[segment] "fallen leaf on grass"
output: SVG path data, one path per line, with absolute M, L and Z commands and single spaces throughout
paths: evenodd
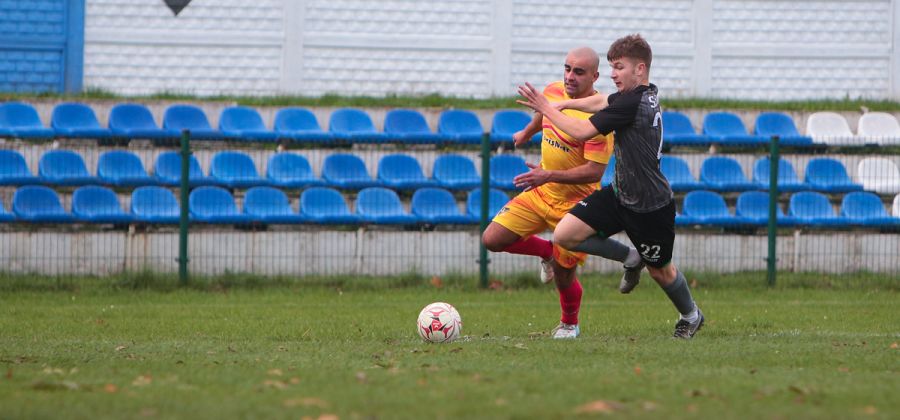
M 838 370 L 840 372 L 846 373 L 850 372 L 850 369 L 847 367 L 839 367 Z
M 152 376 L 148 375 L 139 375 L 132 383 L 133 386 L 144 386 L 148 385 L 152 383 Z
M 339 418 L 338 416 L 334 414 L 327 413 L 319 416 L 317 420 L 339 420 Z
M 283 374 L 282 370 L 278 369 L 272 369 L 268 371 L 267 370 L 267 374 L 273 376 L 282 376 Z
M 5 376 L 7 380 L 8 379 L 12 379 L 13 377 L 13 372 L 11 368 L 8 368 L 8 369 Z
M 635 365 L 634 370 L 635 375 L 639 375 L 638 376 L 642 374 L 642 368 L 640 366 L 636 366 Z
M 362 373 L 361 371 L 356 373 L 355 377 L 358 383 L 364 384 L 368 382 L 368 380 L 367 376 L 363 371 Z
M 118 352 L 127 348 L 127 346 L 122 345 L 118 345 L 120 346 L 115 347 L 114 351 Z
M 439 289 L 443 287 L 443 283 L 441 278 L 438 276 L 433 276 L 430 281 L 430 284 L 434 287 Z
M 118 391 L 118 387 L 114 384 L 106 384 L 104 387 L 104 392 L 109 393 L 115 393 Z
M 791 385 L 787 388 L 791 391 L 801 396 L 810 394 L 810 390 L 807 388 L 795 385 Z
M 327 408 L 329 404 L 325 401 L 319 398 L 315 397 L 305 397 L 303 398 L 296 398 L 285 400 L 283 403 L 284 406 L 289 408 L 294 407 L 310 407 Z
M 878 411 L 876 407 L 870 405 L 863 408 L 863 413 L 867 414 L 868 415 L 873 415 L 878 413 Z
M 285 382 L 278 380 L 266 380 L 262 382 L 263 387 L 270 388 L 279 389 L 279 390 L 287 388 L 287 384 Z
M 462 347 L 458 347 L 453 349 L 452 350 L 451 348 L 450 353 L 458 353 L 464 350 L 463 349 Z
M 699 409 L 699 407 L 695 404 L 690 404 L 686 406 L 686 411 L 690 412 L 691 413 L 696 413 Z
M 528 348 L 528 347 L 521 343 L 517 343 L 512 347 L 523 350 L 527 350 Z
M 575 413 L 580 414 L 603 413 L 611 413 L 622 408 L 621 403 L 614 401 L 597 400 L 592 402 L 587 403 L 576 408 Z
M 641 405 L 644 410 L 647 411 L 655 411 L 658 407 L 659 406 L 656 402 L 650 401 L 644 401 Z
M 891 350 L 892 349 L 896 349 L 900 348 L 900 344 L 899 344 L 896 342 L 895 342 L 890 345 Z
M 498 280 L 492 280 L 490 283 L 488 288 L 491 290 L 501 290 L 504 288 L 504 284 L 502 281 Z

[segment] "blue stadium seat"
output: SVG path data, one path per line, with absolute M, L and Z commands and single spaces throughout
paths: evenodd
M 408 109 L 395 109 L 387 112 L 384 122 L 384 132 L 390 140 L 398 141 L 402 143 L 415 144 L 438 144 L 448 140 L 448 137 L 432 132 L 429 127 L 423 115 L 417 111 Z
M 812 137 L 800 135 L 791 117 L 782 113 L 760 113 L 757 118 L 754 127 L 754 134 L 768 138 L 775 136 L 779 136 L 779 144 L 795 146 L 802 146 L 813 145 Z
M 40 184 L 39 178 L 33 175 L 29 169 L 23 156 L 18 151 L 12 150 L 0 150 L 0 185 L 17 185 Z
M 248 190 L 244 197 L 244 213 L 257 221 L 270 224 L 290 224 L 303 223 L 305 218 L 292 210 L 289 198 L 284 192 L 278 189 L 270 187 L 255 187 Z
M 112 137 L 112 131 L 101 126 L 93 110 L 87 105 L 79 103 L 63 103 L 56 106 L 53 111 L 51 119 L 51 126 L 55 131 L 58 136 L 68 138 L 91 139 L 107 139 Z
M 509 200 L 509 198 L 503 191 L 493 188 L 489 189 L 488 216 L 489 220 L 502 210 Z M 476 188 L 469 192 L 467 198 L 467 216 L 475 222 L 480 221 L 481 207 L 481 188 Z
M 703 190 L 687 192 L 683 202 L 683 209 L 684 215 L 690 217 L 698 224 L 704 225 L 725 226 L 736 226 L 749 224 L 749 220 L 731 214 L 722 196 L 717 193 Z
M 337 139 L 353 143 L 381 143 L 387 140 L 387 135 L 377 131 L 369 115 L 362 110 L 350 108 L 336 109 L 331 115 L 329 122 L 329 131 Z
M 314 114 L 309 110 L 302 108 L 285 108 L 279 110 L 275 116 L 274 129 L 279 137 L 293 140 L 298 142 L 319 143 L 328 143 L 334 140 L 331 133 L 322 130 Z
M 660 167 L 663 174 L 667 179 L 673 191 L 687 191 L 698 190 L 707 188 L 705 184 L 696 180 L 691 173 L 687 162 L 678 157 L 665 155 L 660 159 Z
M 140 159 L 132 152 L 120 150 L 115 150 L 102 153 L 97 164 L 97 174 L 100 180 L 106 184 L 118 186 L 135 186 L 152 185 L 157 182 L 148 175 Z
M 323 162 L 322 177 L 328 184 L 339 188 L 348 189 L 359 189 L 377 186 L 380 184 L 369 175 L 364 163 L 359 157 L 351 154 L 342 154 L 338 153 L 327 156 Z
M 160 184 L 172 186 L 181 186 L 181 156 L 179 152 L 171 151 L 167 151 L 158 154 L 154 167 L 154 175 L 156 179 Z M 215 185 L 215 179 L 205 176 L 195 156 L 191 155 L 189 159 L 189 186 Z
M 521 130 L 531 122 L 532 116 L 522 111 L 514 110 L 503 110 L 495 113 L 493 117 L 490 138 L 492 143 L 504 143 L 513 144 L 513 134 Z M 542 134 L 543 133 L 539 132 L 532 137 L 532 142 L 540 142 Z
M 788 161 L 784 159 L 779 159 L 777 185 L 778 183 L 778 191 L 791 192 L 809 190 L 809 185 L 804 182 L 800 181 L 792 164 Z M 759 189 L 768 190 L 770 185 L 770 161 L 768 157 L 764 157 L 757 160 L 754 165 L 753 176 L 753 181 Z
M 12 209 L 18 220 L 31 222 L 56 223 L 67 223 L 74 222 L 75 218 L 68 212 L 64 209 L 56 192 L 45 186 L 25 186 L 16 190 L 13 197 Z
M 0 223 L 7 223 L 15 221 L 15 215 L 4 207 L 2 200 L 0 200 Z
M 837 193 L 859 191 L 863 191 L 863 186 L 851 180 L 844 165 L 840 161 L 830 158 L 815 158 L 810 160 L 807 164 L 805 172 L 805 180 L 812 189 L 825 192 Z
M 120 104 L 115 106 L 110 110 L 109 121 L 109 128 L 111 129 L 113 136 L 130 139 L 140 139 L 161 140 L 179 138 L 180 132 L 168 129 L 162 129 L 158 127 L 151 112 L 144 105 L 136 104 Z
M 361 222 L 358 215 L 351 213 L 343 196 L 335 189 L 323 187 L 313 187 L 303 191 L 300 200 L 300 213 L 303 217 L 312 222 L 322 224 L 355 224 Z
M 769 204 L 769 193 L 760 191 L 748 191 L 740 194 L 737 199 L 736 208 L 736 215 L 744 218 L 751 224 L 759 226 L 763 226 L 768 224 Z M 781 207 L 776 204 L 776 224 L 779 226 L 790 226 L 794 224 L 793 218 L 786 216 Z
M 744 174 L 738 162 L 730 157 L 713 156 L 705 159 L 701 167 L 700 177 L 700 181 L 706 184 L 711 189 L 718 191 L 744 191 L 756 189 L 756 184 L 749 181 Z
M 56 185 L 79 185 L 96 184 L 100 181 L 95 177 L 90 175 L 80 154 L 67 150 L 52 150 L 45 153 L 41 158 L 39 162 L 39 170 L 38 175 L 44 183 Z
M 173 193 L 167 188 L 155 186 L 145 186 L 137 188 L 132 192 L 131 203 L 131 212 L 135 220 L 140 222 L 156 224 L 172 224 L 179 223 L 180 219 L 180 207 L 178 202 Z
M 891 216 L 886 209 L 882 202 L 880 197 L 873 193 L 860 191 L 846 194 L 843 198 L 841 208 L 841 216 L 847 219 L 850 224 L 866 226 L 882 227 L 895 226 L 900 226 L 900 218 Z
M 274 142 L 278 139 L 278 135 L 273 131 L 267 129 L 260 115 L 254 108 L 240 106 L 225 108 L 220 115 L 219 124 L 219 129 L 229 137 L 245 141 L 268 142 Z
M 444 189 L 440 188 L 424 188 L 416 190 L 412 197 L 411 206 L 411 212 L 423 222 L 431 224 L 462 224 L 474 222 L 471 218 L 461 213 L 456 201 L 451 193 Z
M 286 152 L 272 154 L 268 161 L 266 170 L 269 183 L 276 186 L 288 188 L 296 188 L 325 185 L 325 183 L 314 174 L 309 162 L 304 156 L 293 153 Z
M 390 154 L 382 157 L 379 161 L 377 175 L 379 181 L 385 186 L 396 189 L 415 189 L 434 186 L 435 182 L 426 178 L 418 161 L 414 158 L 408 155 L 400 154 Z
M 749 135 L 743 123 L 737 115 L 726 112 L 714 112 L 706 115 L 703 124 L 703 134 L 707 136 L 712 142 L 729 145 L 757 145 L 768 144 L 769 139 L 763 136 Z
M 392 190 L 381 187 L 370 187 L 360 191 L 357 197 L 356 204 L 357 214 L 361 217 L 363 221 L 376 224 L 414 224 L 419 221 L 415 216 L 406 212 L 397 194 Z
M 219 185 L 223 185 L 232 188 L 245 188 L 266 185 L 267 181 L 259 175 L 252 159 L 246 153 L 235 151 L 222 151 L 216 153 L 211 160 L 210 169 L 210 175 Z
M 231 194 L 226 190 L 220 187 L 214 186 L 203 186 L 192 190 L 189 197 L 189 208 L 192 221 L 216 224 L 245 224 L 254 221 L 251 217 L 240 212 Z
M 663 130 L 663 142 L 671 145 L 696 146 L 710 145 L 710 140 L 708 137 L 701 134 L 697 134 L 692 125 L 690 120 L 686 115 L 679 112 L 664 111 L 662 114 Z
M 793 194 L 790 199 L 788 214 L 795 220 L 798 225 L 823 226 L 843 226 L 847 224 L 848 220 L 835 214 L 833 207 L 826 196 L 817 192 L 805 191 Z
M 433 166 L 432 177 L 437 184 L 443 187 L 453 190 L 457 190 L 461 189 L 468 190 L 477 187 L 481 185 L 481 178 L 479 177 L 473 162 L 468 158 L 464 156 L 456 154 L 440 155 L 435 161 Z
M 676 210 L 675 225 L 678 226 L 690 226 L 698 224 L 696 220 L 693 217 L 687 216 L 677 211 Z
M 186 129 L 190 131 L 190 138 L 193 140 L 224 140 L 228 138 L 223 132 L 213 129 L 206 115 L 201 108 L 191 105 L 173 105 L 166 109 L 163 118 L 163 128 L 180 132 Z
M 601 187 L 605 188 L 613 183 L 615 178 L 615 167 L 616 163 L 615 156 L 611 155 L 603 174 L 601 180 Z
M 490 163 L 490 186 L 507 190 L 515 190 L 516 188 L 513 182 L 515 176 L 528 172 L 529 168 L 527 167 L 523 158 L 517 155 L 506 154 L 492 156 Z
M 485 133 L 480 121 L 475 113 L 467 110 L 448 110 L 441 113 L 438 125 L 438 133 L 446 137 L 450 142 L 462 144 L 480 144 Z
M 97 186 L 83 186 L 74 191 L 72 199 L 72 214 L 82 222 L 99 223 L 126 224 L 133 220 L 132 216 L 123 210 L 119 202 L 115 192 L 108 188 Z
M 0 136 L 14 137 L 24 139 L 38 139 L 51 138 L 55 137 L 55 131 L 44 126 L 39 117 L 36 110 L 29 104 L 18 102 L 7 102 L 0 105 Z

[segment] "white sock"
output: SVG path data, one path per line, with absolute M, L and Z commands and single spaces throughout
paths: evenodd
M 688 314 L 686 315 L 680 315 L 680 318 L 687 321 L 692 324 L 698 321 L 699 315 L 698 308 L 695 303 L 693 310 Z
M 637 266 L 641 261 L 640 255 L 635 248 L 630 248 L 628 255 L 623 263 L 624 266 L 631 268 Z

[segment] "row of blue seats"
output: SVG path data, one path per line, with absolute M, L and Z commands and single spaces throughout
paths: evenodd
M 173 105 L 165 111 L 160 128 L 148 108 L 140 104 L 118 104 L 111 109 L 108 120 L 108 127 L 102 127 L 92 109 L 82 103 L 63 103 L 54 107 L 49 128 L 44 126 L 34 108 L 26 103 L 11 102 L 0 105 L 0 137 L 31 138 L 71 138 L 104 139 L 117 138 L 162 140 L 180 137 L 182 130 L 190 130 L 192 140 L 236 140 L 252 142 L 273 142 L 283 139 L 309 143 L 327 143 L 335 141 L 354 143 L 374 143 L 395 142 L 415 144 L 439 144 L 443 143 L 480 144 L 485 133 L 479 119 L 473 112 L 465 110 L 447 110 L 440 115 L 437 132 L 432 132 L 422 114 L 411 109 L 395 109 L 386 113 L 383 132 L 378 131 L 366 111 L 350 108 L 338 109 L 331 114 L 327 131 L 323 130 L 312 112 L 302 108 L 285 108 L 277 112 L 272 130 L 266 127 L 259 113 L 253 108 L 238 106 L 225 108 L 220 115 L 218 129 L 213 129 L 201 108 L 191 105 Z M 493 143 L 512 143 L 512 135 L 528 123 L 532 117 L 523 112 L 510 110 L 494 113 L 490 137 Z M 533 137 L 534 142 L 540 142 L 540 134 Z
M 379 133 L 366 111 L 350 108 L 338 109 L 331 114 L 327 131 L 323 130 L 312 112 L 302 108 L 285 108 L 278 111 L 272 129 L 267 128 L 258 112 L 253 108 L 237 106 L 225 108 L 220 115 L 218 129 L 213 129 L 201 108 L 191 105 L 173 105 L 166 110 L 160 128 L 148 108 L 140 104 L 118 104 L 110 110 L 108 128 L 102 127 L 92 109 L 81 103 L 62 103 L 54 108 L 49 129 L 43 125 L 33 107 L 25 103 L 11 102 L 0 105 L 0 136 L 24 138 L 84 138 L 169 139 L 179 137 L 181 130 L 188 129 L 196 140 L 234 140 L 272 142 L 283 139 L 314 143 L 327 143 L 337 140 L 355 143 L 372 143 L 395 142 L 418 144 L 433 144 L 446 143 L 479 144 L 485 132 L 477 116 L 468 110 L 446 110 L 440 116 L 436 132 L 432 132 L 422 114 L 411 109 L 397 109 L 386 112 L 383 131 Z M 727 112 L 716 112 L 705 115 L 701 134 L 695 131 L 688 117 L 684 113 L 666 111 L 662 114 L 665 143 L 672 145 L 754 145 L 767 144 L 773 136 L 779 136 L 783 145 L 808 146 L 813 144 L 812 137 L 800 135 L 791 117 L 782 113 L 760 113 L 750 134 L 738 116 Z M 493 143 L 511 143 L 513 134 L 526 126 L 532 116 L 519 110 L 502 110 L 493 115 L 490 138 Z M 531 138 L 533 142 L 540 142 L 540 133 Z
M 212 159 L 209 176 L 205 175 L 195 158 L 191 156 L 189 181 L 192 186 L 219 185 L 231 188 L 244 188 L 263 185 L 286 187 L 301 187 L 327 185 L 347 189 L 357 189 L 375 186 L 385 186 L 396 189 L 412 189 L 435 186 L 457 190 L 478 187 L 482 183 L 473 162 L 465 156 L 454 154 L 441 155 L 434 161 L 432 178 L 427 178 L 415 157 L 403 154 L 392 154 L 382 157 L 378 165 L 376 178 L 371 177 L 363 161 L 353 154 L 334 153 L 324 159 L 321 179 L 314 174 L 307 159 L 301 155 L 292 153 L 276 153 L 269 157 L 264 178 L 259 174 L 251 157 L 245 153 L 234 151 L 220 151 Z M 99 183 L 117 186 L 180 185 L 181 157 L 176 151 L 159 153 L 154 166 L 154 176 L 150 176 L 137 156 L 129 151 L 110 151 L 102 153 L 98 161 L 96 177 L 89 172 L 81 156 L 73 151 L 57 150 L 46 152 L 39 161 L 38 176 L 32 175 L 22 155 L 15 150 L 0 150 L 0 185 L 23 185 L 39 183 L 54 185 L 83 185 Z M 712 156 L 703 161 L 699 180 L 693 176 L 687 163 L 679 157 L 666 155 L 661 158 L 661 169 L 675 191 L 710 189 L 720 191 L 742 191 L 769 188 L 770 167 L 768 158 L 760 158 L 754 165 L 752 180 L 746 178 L 737 160 L 728 157 Z M 779 160 L 778 188 L 783 191 L 813 190 L 839 193 L 863 190 L 863 186 L 852 181 L 842 163 L 832 158 L 815 158 L 808 163 L 803 182 L 799 179 L 791 163 L 786 160 Z M 529 171 L 523 158 L 516 155 L 502 154 L 491 157 L 490 183 L 492 187 L 514 190 L 514 176 Z M 605 186 L 613 182 L 615 161 L 613 157 L 601 182 Z
M 862 226 L 881 227 L 900 227 L 900 215 L 891 216 L 878 196 L 869 192 L 852 192 L 843 196 L 839 213 L 836 213 L 829 200 L 825 195 L 817 192 L 804 191 L 795 193 L 790 197 L 787 214 L 778 205 L 776 220 L 777 226 L 807 226 L 830 227 Z M 676 225 L 705 225 L 731 227 L 767 225 L 769 218 L 769 193 L 756 191 L 744 192 L 738 196 L 734 214 L 729 210 L 723 197 L 717 193 L 709 191 L 692 191 L 685 195 L 681 212 L 676 217 Z
M 233 224 L 261 223 L 274 224 L 310 223 L 331 224 L 465 224 L 478 222 L 480 211 L 480 189 L 468 192 L 465 215 L 460 211 L 455 199 L 449 191 L 438 188 L 423 188 L 415 191 L 410 204 L 411 212 L 406 212 L 396 192 L 386 188 L 372 187 L 361 190 L 356 199 L 356 212 L 351 212 L 344 198 L 336 189 L 315 187 L 304 190 L 300 197 L 299 213 L 293 210 L 288 196 L 281 190 L 270 187 L 255 187 L 248 190 L 244 198 L 243 211 L 239 210 L 231 193 L 220 187 L 206 186 L 191 190 L 189 198 L 190 220 L 195 222 Z M 132 192 L 130 213 L 123 210 L 115 193 L 106 187 L 94 186 L 79 187 L 72 195 L 72 214 L 64 209 L 55 191 L 45 186 L 26 186 L 17 190 L 13 196 L 12 213 L 6 211 L 0 202 L 0 221 L 18 221 L 56 223 L 76 222 L 125 224 L 134 222 L 171 224 L 179 222 L 180 210 L 174 194 L 166 188 L 151 186 L 139 187 Z M 900 215 L 890 216 L 878 196 L 868 192 L 852 192 L 843 197 L 838 215 L 825 195 L 814 192 L 799 192 L 791 196 L 787 215 L 777 206 L 777 225 L 782 226 L 854 226 L 893 227 L 900 226 Z M 729 210 L 723 196 L 711 191 L 692 191 L 685 196 L 681 212 L 675 217 L 678 225 L 703 225 L 733 227 L 767 225 L 769 210 L 769 195 L 758 191 L 744 192 L 738 197 L 734 214 Z M 497 214 L 509 198 L 501 190 L 491 189 L 489 193 L 489 215 Z
M 363 189 L 357 194 L 355 212 L 351 212 L 343 196 L 335 188 L 315 187 L 304 190 L 300 197 L 299 213 L 293 210 L 288 197 L 282 190 L 270 187 L 255 187 L 245 191 L 243 211 L 239 210 L 231 193 L 224 188 L 213 186 L 204 186 L 191 190 L 189 197 L 189 217 L 192 222 L 232 224 L 264 223 L 271 224 L 313 223 L 322 224 L 350 224 L 363 223 L 386 224 L 466 224 L 479 222 L 481 189 L 468 192 L 465 215 L 461 212 L 454 197 L 448 190 L 437 188 L 424 188 L 416 190 L 411 200 L 411 212 L 406 212 L 396 192 L 387 188 L 373 187 Z M 0 202 L 0 221 L 19 221 L 45 223 L 67 223 L 78 222 L 114 224 L 138 223 L 165 224 L 179 223 L 180 209 L 174 193 L 165 187 L 151 186 L 139 187 L 132 192 L 130 212 L 123 210 L 114 191 L 103 186 L 84 186 L 75 190 L 72 197 L 72 213 L 66 212 L 55 190 L 45 186 L 25 186 L 16 190 L 13 197 L 12 212 L 6 211 Z M 489 194 L 490 213 L 495 215 L 507 201 L 509 197 L 500 190 L 491 189 Z

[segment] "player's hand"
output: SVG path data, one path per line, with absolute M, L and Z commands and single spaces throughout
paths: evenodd
M 531 169 L 527 172 L 519 175 L 514 178 L 513 181 L 516 188 L 521 188 L 525 191 L 528 191 L 548 182 L 550 178 L 550 172 L 546 171 L 539 165 L 526 162 L 526 165 Z
M 525 130 L 520 130 L 513 134 L 514 147 L 519 147 L 529 142 L 531 138 L 527 134 Z
M 516 102 L 532 109 L 537 112 L 545 114 L 553 108 L 544 95 L 536 90 L 531 84 L 526 82 L 524 86 L 519 85 L 518 90 L 519 95 L 525 100 L 517 100 Z

